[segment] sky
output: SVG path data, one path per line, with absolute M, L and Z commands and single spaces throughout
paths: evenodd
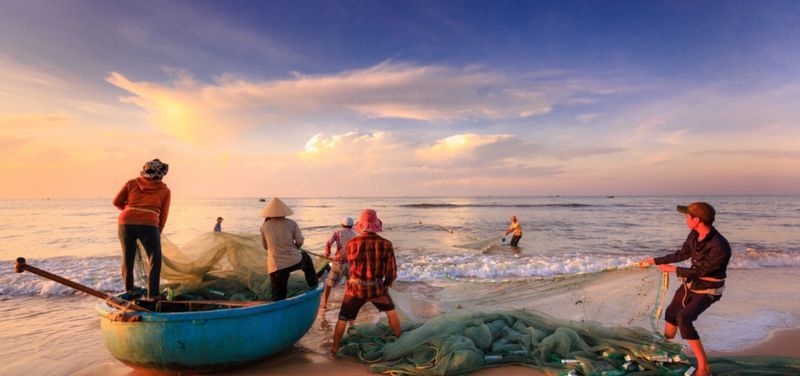
M 274 1 L 80 1 L 0 0 L 0 199 L 49 198 L 110 198 L 150 160 L 157 157 L 171 166 L 165 181 L 175 197 L 337 197 L 370 196 L 799 194 L 800 185 L 800 3 L 795 1 Z

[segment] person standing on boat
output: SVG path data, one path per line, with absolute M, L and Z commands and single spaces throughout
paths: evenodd
M 350 271 L 349 265 L 347 258 L 346 252 L 343 251 L 349 241 L 359 234 L 352 229 L 354 225 L 354 221 L 351 217 L 346 217 L 341 220 L 341 228 L 334 232 L 326 243 L 324 254 L 326 258 L 330 257 L 332 243 L 336 245 L 336 251 L 334 255 L 330 260 L 332 265 L 328 280 L 326 284 L 321 306 L 326 309 L 327 303 L 331 289 L 337 286 L 343 277 L 348 279 Z
M 260 228 L 262 244 L 267 251 L 267 269 L 271 280 L 272 301 L 278 301 L 286 298 L 290 273 L 296 270 L 303 270 L 308 285 L 313 288 L 317 285 L 318 280 L 312 260 L 306 252 L 299 249 L 303 244 L 304 239 L 296 222 L 285 217 L 293 214 L 293 211 L 278 198 L 274 197 L 259 213 L 265 219 Z
M 522 236 L 522 229 L 515 215 L 512 215 L 511 220 L 511 224 L 507 231 L 505 232 L 504 236 L 503 241 L 505 241 L 505 236 L 513 232 L 512 238 L 509 245 L 516 247 L 518 244 Z
M 118 234 L 123 252 L 122 274 L 126 292 L 134 289 L 134 277 L 133 270 L 137 248 L 137 239 L 141 242 L 148 257 L 148 279 L 147 294 L 148 298 L 154 298 L 159 296 L 159 289 L 161 265 L 161 244 L 160 235 L 166 223 L 169 211 L 171 196 L 170 189 L 161 181 L 169 170 L 169 166 L 157 159 L 145 163 L 139 177 L 126 182 L 113 201 L 114 206 L 122 210 L 118 220 Z
M 665 313 L 665 329 L 664 336 L 669 339 L 673 338 L 679 328 L 681 335 L 689 344 L 697 360 L 697 371 L 694 375 L 703 376 L 711 375 L 703 345 L 693 323 L 700 314 L 721 298 L 728 264 L 731 256 L 731 249 L 729 243 L 712 225 L 715 219 L 715 208 L 704 202 L 696 202 L 686 206 L 677 206 L 678 211 L 685 214 L 686 225 L 691 231 L 681 249 L 672 254 L 661 257 L 647 259 L 640 262 L 641 267 L 656 265 L 663 272 L 673 272 L 684 281 L 682 286 L 678 288 L 671 303 Z M 669 264 L 679 262 L 691 258 L 691 268 L 677 267 Z
M 331 352 L 334 357 L 338 351 L 340 340 L 344 332 L 348 321 L 355 320 L 360 309 L 366 302 L 371 302 L 380 312 L 386 312 L 389 324 L 395 336 L 400 338 L 401 332 L 400 322 L 392 299 L 388 290 L 398 275 L 392 242 L 376 234 L 382 230 L 382 223 L 373 209 L 364 209 L 357 224 L 353 228 L 362 233 L 349 241 L 346 246 L 347 252 L 347 259 L 350 264 L 350 276 L 346 284 L 345 293 L 334 332 L 333 344 Z

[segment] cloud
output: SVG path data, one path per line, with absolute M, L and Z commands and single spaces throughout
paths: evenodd
M 18 114 L 0 115 L 0 130 L 18 132 L 29 130 L 34 127 L 38 131 L 48 128 L 61 127 L 69 125 L 73 122 L 73 117 L 63 113 L 28 113 L 24 114 Z
M 121 74 L 114 72 L 107 77 L 108 82 L 135 95 L 119 98 L 124 103 L 133 104 L 146 110 L 148 114 L 150 122 L 166 133 L 183 141 L 195 144 L 200 144 L 212 142 L 224 142 L 233 139 L 236 134 L 248 125 L 246 115 L 235 113 L 208 100 L 203 95 L 204 87 L 185 72 L 172 72 L 177 78 L 169 85 L 132 81 Z
M 219 134 L 235 134 L 254 127 L 282 128 L 300 123 L 348 119 L 356 121 L 379 118 L 402 119 L 433 123 L 450 123 L 462 121 L 495 121 L 533 117 L 551 112 L 556 105 L 569 102 L 571 97 L 606 95 L 617 91 L 592 84 L 571 81 L 562 85 L 551 78 L 544 83 L 531 78 L 523 79 L 499 72 L 482 69 L 472 66 L 461 68 L 439 65 L 418 65 L 388 61 L 368 68 L 330 74 L 310 75 L 294 72 L 291 78 L 275 80 L 251 80 L 231 74 L 218 75 L 212 83 L 201 83 L 185 72 L 172 73 L 174 80 L 168 83 L 136 82 L 116 71 L 107 76 L 108 82 L 133 94 L 121 99 L 146 110 L 152 122 L 169 133 L 185 140 L 191 140 Z
M 742 157 L 762 159 L 787 159 L 796 161 L 800 159 L 800 150 L 782 150 L 760 149 L 741 149 L 737 150 L 709 150 L 697 152 L 701 155 L 712 155 L 734 157 Z
M 455 134 L 429 142 L 415 140 L 407 135 L 384 132 L 362 133 L 353 131 L 338 135 L 317 134 L 309 139 L 300 155 L 307 180 L 321 179 L 318 183 L 329 189 L 346 191 L 345 186 L 370 187 L 371 194 L 420 194 L 444 187 L 458 189 L 461 194 L 476 194 L 483 189 L 495 190 L 519 188 L 538 178 L 557 175 L 562 172 L 562 168 L 549 162 L 542 162 L 534 153 L 535 146 L 515 136 L 506 134 L 493 134 L 485 135 L 474 133 Z
M 521 155 L 528 155 L 532 146 L 512 135 L 507 134 L 493 135 L 483 135 L 472 133 L 453 135 L 436 141 L 433 145 L 421 147 L 414 151 L 414 155 L 418 160 L 433 166 L 462 167 L 470 167 L 475 168 L 483 166 L 492 165 L 507 159 L 511 160 Z
M 579 122 L 586 123 L 590 122 L 595 119 L 599 118 L 603 115 L 600 114 L 592 113 L 589 113 L 585 114 L 580 114 L 576 116 L 576 118 Z

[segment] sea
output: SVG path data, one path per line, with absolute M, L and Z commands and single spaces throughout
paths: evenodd
M 800 270 L 800 196 L 553 196 L 511 197 L 483 196 L 469 197 L 282 198 L 295 212 L 290 218 L 297 222 L 305 238 L 304 249 L 321 254 L 327 241 L 344 216 L 357 220 L 362 209 L 374 208 L 385 226 L 382 235 L 393 242 L 398 265 L 398 281 L 408 291 L 427 291 L 459 281 L 497 283 L 496 296 L 502 296 L 519 285 L 502 283 L 589 274 L 628 266 L 642 259 L 677 251 L 688 234 L 683 215 L 676 211 L 676 206 L 702 200 L 715 206 L 717 213 L 715 226 L 729 241 L 734 252 L 728 269 L 746 275 L 749 271 Z M 96 348 L 97 336 L 77 335 L 85 329 L 96 330 L 97 322 L 88 299 L 71 289 L 28 273 L 17 274 L 13 272 L 14 259 L 22 256 L 30 264 L 102 291 L 122 292 L 120 265 L 121 253 L 117 232 L 118 211 L 111 203 L 111 198 L 83 199 L 0 200 L 0 334 L 0 374 L 20 369 L 12 359 L 24 351 L 55 354 L 38 357 L 41 373 L 68 374 L 78 370 L 65 368 L 53 346 Z M 267 203 L 256 198 L 184 199 L 174 197 L 163 235 L 179 246 L 213 229 L 218 216 L 224 217 L 223 231 L 238 234 L 257 234 L 262 221 L 257 212 Z M 524 232 L 518 247 L 511 247 L 501 240 L 513 214 L 517 216 Z M 792 313 L 782 317 L 776 308 L 774 318 L 780 322 L 763 321 L 762 338 L 771 327 L 800 326 L 800 314 Z M 60 307 L 89 311 L 56 316 Z M 32 322 L 28 331 L 19 328 Z M 466 292 L 475 284 L 464 284 Z

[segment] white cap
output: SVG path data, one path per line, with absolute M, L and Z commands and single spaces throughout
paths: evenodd
M 354 224 L 354 220 L 350 217 L 343 217 L 341 221 L 341 225 L 347 227 L 352 227 Z

